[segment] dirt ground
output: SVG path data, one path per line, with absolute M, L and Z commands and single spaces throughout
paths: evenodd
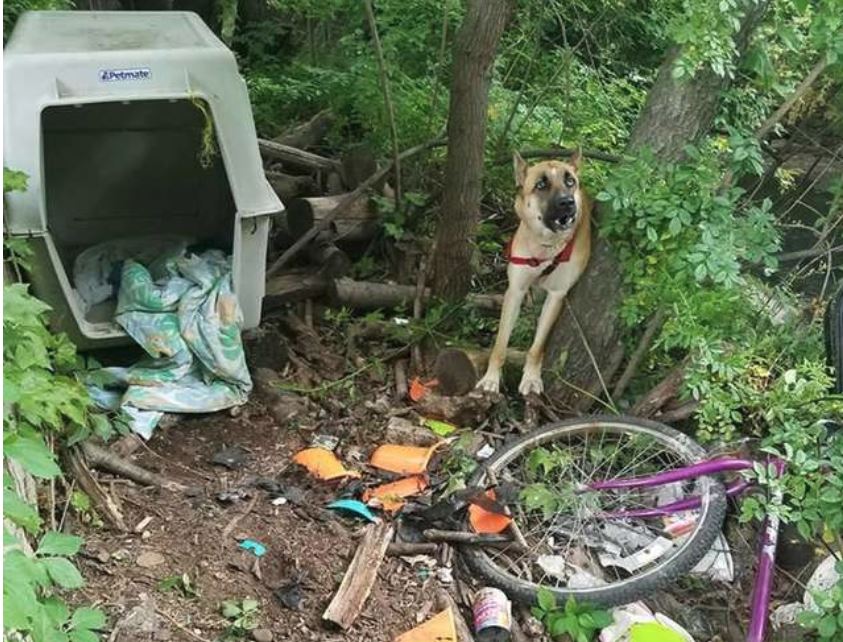
M 336 435 L 343 461 L 362 463 L 382 437 L 390 416 L 404 411 L 389 399 L 390 379 L 376 374 L 361 379 L 357 399 L 327 393 L 310 402 L 291 396 L 295 411 L 287 415 L 258 393 L 235 417 L 229 412 L 187 417 L 158 429 L 150 440 L 130 457 L 135 463 L 188 486 L 186 493 L 144 487 L 102 474 L 98 476 L 120 505 L 131 532 L 121 534 L 102 526 L 73 522 L 87 543 L 79 564 L 88 584 L 75 599 L 101 605 L 110 616 L 109 641 L 159 640 L 210 641 L 222 638 L 228 626 L 219 609 L 223 601 L 253 598 L 259 602 L 257 628 L 270 631 L 273 641 L 389 641 L 436 613 L 434 598 L 436 587 L 443 586 L 460 602 L 471 582 L 454 559 L 429 560 L 386 557 L 363 613 L 347 632 L 329 628 L 321 619 L 349 564 L 365 523 L 325 509 L 325 503 L 338 495 L 337 485 L 312 480 L 290 461 L 294 453 L 307 446 L 316 432 Z M 689 629 L 698 641 L 740 641 L 751 587 L 754 532 L 731 518 L 726 533 L 733 548 L 737 575 L 735 583 L 725 586 L 690 578 L 647 602 Z M 798 577 L 805 581 L 808 566 L 777 574 L 777 603 L 799 598 Z M 246 456 L 241 466 L 233 470 L 211 462 L 216 452 L 238 445 Z M 160 587 L 162 580 L 187 574 L 198 595 L 190 596 Z M 267 480 L 282 484 L 291 502 L 273 505 Z M 237 544 L 246 537 L 265 545 L 267 553 L 258 559 Z M 300 604 L 283 605 L 278 590 L 291 601 L 299 590 Z M 450 565 L 457 583 L 440 570 Z M 298 371 L 308 370 L 306 362 L 299 362 Z M 493 427 L 500 432 L 512 423 Z M 522 639 L 539 642 L 542 636 Z

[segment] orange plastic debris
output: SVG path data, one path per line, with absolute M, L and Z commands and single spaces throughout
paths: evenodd
M 411 380 L 409 391 L 409 396 L 412 401 L 417 402 L 419 401 L 432 391 L 432 389 L 438 385 L 438 379 L 432 379 L 426 382 L 422 382 L 417 376 Z
M 405 446 L 389 444 L 378 447 L 372 454 L 370 461 L 371 465 L 380 469 L 404 475 L 418 475 L 425 472 L 430 459 L 433 453 L 443 442 L 439 442 L 428 447 Z
M 373 499 L 377 500 L 382 508 L 388 512 L 394 512 L 403 507 L 405 503 L 404 498 L 413 496 L 421 492 L 427 487 L 428 483 L 426 476 L 422 475 L 416 475 L 408 477 L 367 490 L 363 496 L 363 501 L 366 503 Z
M 394 642 L 457 642 L 456 628 L 453 613 L 450 607 L 421 625 L 395 638 Z
M 482 534 L 497 534 L 503 532 L 509 525 L 512 521 L 512 518 L 506 515 L 490 512 L 475 504 L 471 504 L 468 508 L 469 520 L 473 530 L 477 533 Z M 493 500 L 496 499 L 494 491 L 490 489 L 486 492 L 486 496 Z
M 346 469 L 333 452 L 322 448 L 308 448 L 297 453 L 293 458 L 294 462 L 303 466 L 314 476 L 323 480 L 330 480 L 345 477 L 355 477 L 359 478 L 361 476 L 359 472 Z

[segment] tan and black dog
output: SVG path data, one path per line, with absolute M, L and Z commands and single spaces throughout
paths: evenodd
M 497 336 L 490 355 L 488 369 L 476 386 L 483 390 L 497 393 L 509 339 L 518 317 L 524 296 L 532 285 L 537 284 L 548 292 L 538 323 L 534 339 L 528 353 L 518 391 L 523 395 L 543 392 L 541 369 L 547 338 L 561 310 L 564 297 L 586 268 L 591 248 L 590 214 L 592 205 L 581 187 L 579 176 L 582 155 L 578 152 L 568 162 L 546 161 L 529 166 L 517 152 L 514 156 L 515 181 L 518 188 L 514 206 L 520 224 L 508 248 L 508 287 L 505 294 Z

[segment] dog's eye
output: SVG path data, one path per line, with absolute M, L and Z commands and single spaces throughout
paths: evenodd
M 548 187 L 548 182 L 546 178 L 545 177 L 541 177 L 535 184 L 535 189 L 542 191 L 547 189 Z
M 576 181 L 572 175 L 568 173 L 566 173 L 565 180 L 565 185 L 570 188 L 573 187 L 576 183 Z

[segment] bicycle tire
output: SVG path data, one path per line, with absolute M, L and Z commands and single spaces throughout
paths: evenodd
M 580 601 L 608 607 L 633 602 L 653 593 L 694 568 L 710 549 L 721 531 L 727 507 L 727 498 L 723 484 L 713 477 L 700 477 L 706 488 L 708 501 L 704 500 L 698 525 L 680 551 L 669 559 L 646 572 L 609 586 L 581 589 L 546 587 L 554 593 L 558 604 L 563 604 L 570 596 Z M 689 463 L 706 458 L 706 451 L 689 437 L 674 429 L 656 422 L 632 417 L 606 416 L 591 416 L 554 423 L 527 434 L 505 446 L 474 473 L 470 481 L 472 485 L 485 485 L 487 470 L 495 472 L 508 462 L 529 449 L 552 441 L 559 436 L 599 424 L 622 424 L 633 432 L 657 435 L 662 441 L 672 444 L 676 453 L 687 459 Z M 459 552 L 476 579 L 503 590 L 511 600 L 527 605 L 535 605 L 541 585 L 518 578 L 493 562 L 480 547 L 463 546 Z

